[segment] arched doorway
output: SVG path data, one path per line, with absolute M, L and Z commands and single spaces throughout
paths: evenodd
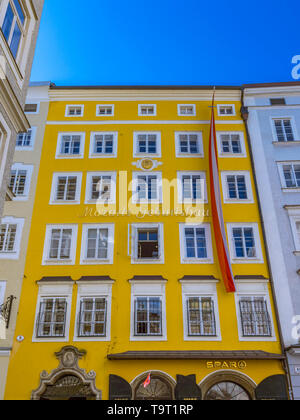
M 134 391 L 134 400 L 174 400 L 174 387 L 169 378 L 168 378 L 162 374 L 155 373 L 151 374 L 151 379 L 150 384 L 146 387 L 144 387 L 144 383 L 148 375 L 149 374 L 144 374 L 137 380 L 136 384 L 137 385 L 133 387 Z
M 81 379 L 73 375 L 66 375 L 57 380 L 54 385 L 47 385 L 45 392 L 41 396 L 40 400 L 96 400 L 96 395 L 92 391 L 90 385 L 84 384 Z
M 227 382 L 221 382 L 217 383 L 210 388 L 205 396 L 205 400 L 251 400 L 251 399 L 248 393 L 244 388 L 237 384 L 233 382 L 225 381 Z

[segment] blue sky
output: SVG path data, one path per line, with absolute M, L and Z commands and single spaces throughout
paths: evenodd
M 300 34 L 299 29 L 300 1 L 254 0 L 246 2 L 233 0 L 229 2 L 220 1 L 184 0 L 138 0 L 85 0 L 45 0 L 45 4 L 31 80 L 36 81 L 52 81 L 59 85 L 236 85 L 244 83 L 254 83 L 291 81 L 292 57 L 300 54 Z

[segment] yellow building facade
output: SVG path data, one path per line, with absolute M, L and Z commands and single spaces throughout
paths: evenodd
M 227 294 L 222 280 L 215 246 L 210 205 L 209 178 L 209 138 L 212 90 L 207 88 L 133 88 L 51 87 L 50 102 L 41 160 L 18 319 L 8 374 L 5 399 L 238 399 L 287 398 L 285 372 L 265 248 L 246 132 L 240 113 L 241 90 L 220 88 L 216 91 L 216 122 L 223 209 L 231 260 L 237 292 Z M 147 387 L 143 385 L 147 377 L 151 381 Z

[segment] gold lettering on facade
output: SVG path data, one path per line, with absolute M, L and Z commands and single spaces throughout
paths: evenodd
M 238 369 L 243 370 L 247 367 L 247 363 L 244 361 L 234 362 L 236 361 L 207 361 L 206 364 L 207 369 Z

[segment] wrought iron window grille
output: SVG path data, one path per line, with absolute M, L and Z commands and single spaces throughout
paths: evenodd
M 16 297 L 12 295 L 10 296 L 9 296 L 4 304 L 0 305 L 0 318 L 3 318 L 5 321 L 6 325 L 6 329 L 10 328 L 9 327 L 11 315 L 12 308 L 13 302 L 16 298 Z

